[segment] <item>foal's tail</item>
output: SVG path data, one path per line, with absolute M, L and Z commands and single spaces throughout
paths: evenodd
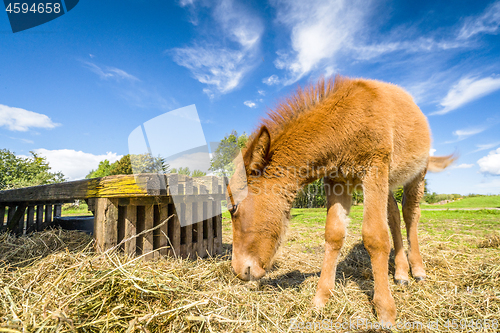
M 427 170 L 431 172 L 440 172 L 442 171 L 455 161 L 458 157 L 455 153 L 447 156 L 430 156 L 429 159 Z

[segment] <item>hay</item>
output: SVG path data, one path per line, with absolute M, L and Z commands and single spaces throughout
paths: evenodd
M 493 235 L 489 235 L 486 239 L 480 242 L 479 241 L 478 247 L 481 248 L 499 248 L 500 246 L 500 235 L 494 234 Z
M 375 331 L 373 325 L 376 321 L 372 303 L 373 283 L 369 257 L 361 242 L 358 234 L 348 236 L 338 266 L 336 289 L 324 310 L 316 311 L 310 304 L 317 285 L 323 254 L 321 228 L 317 229 L 311 241 L 305 229 L 292 225 L 285 245 L 277 259 L 273 270 L 260 282 L 244 283 L 235 278 L 231 271 L 229 257 L 231 235 L 224 234 L 226 255 L 202 260 L 188 260 L 164 258 L 154 261 L 145 261 L 140 258 L 127 258 L 118 252 L 94 253 L 92 240 L 85 234 L 73 231 L 51 230 L 16 239 L 6 234 L 0 236 L 0 332 L 251 332 L 292 332 L 298 327 L 311 332 L 331 327 L 331 331 Z M 403 332 L 426 332 L 447 331 L 443 326 L 447 320 L 500 319 L 500 266 L 481 249 L 437 247 L 438 243 L 424 233 L 422 238 L 422 250 L 429 278 L 425 283 L 411 282 L 407 288 L 390 284 L 398 310 L 398 321 L 407 323 L 439 321 L 439 330 L 427 328 L 399 330 Z M 336 324 L 359 325 L 335 329 Z

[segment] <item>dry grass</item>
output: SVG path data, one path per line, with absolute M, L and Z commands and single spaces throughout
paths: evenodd
M 500 235 L 496 234 L 492 234 L 494 235 L 491 235 L 486 239 L 480 242 L 479 241 L 478 247 L 483 248 L 499 248 L 500 246 Z
M 293 332 L 293 320 L 318 324 L 324 320 L 341 324 L 360 319 L 376 322 L 371 301 L 373 286 L 369 257 L 362 244 L 358 232 L 359 222 L 354 218 L 337 271 L 337 287 L 325 309 L 319 312 L 311 308 L 310 301 L 314 295 L 323 256 L 323 225 L 319 222 L 309 221 L 293 222 L 288 233 L 288 239 L 277 258 L 274 270 L 259 283 L 242 283 L 231 273 L 228 255 L 205 260 L 184 260 L 169 258 L 152 261 L 126 258 L 118 253 L 97 254 L 93 252 L 92 241 L 89 236 L 78 232 L 57 230 L 47 231 L 16 239 L 6 235 L 0 235 L 0 332 L 271 332 Z M 497 248 L 480 248 L 460 242 L 444 241 L 422 232 L 422 251 L 429 278 L 425 283 L 412 282 L 406 288 L 390 284 L 398 307 L 398 320 L 407 323 L 438 321 L 439 330 L 427 328 L 400 330 L 406 332 L 457 331 L 443 327 L 447 320 L 500 320 L 500 255 Z M 230 233 L 225 232 L 225 250 L 229 253 L 231 240 Z M 357 330 L 353 327 L 334 331 L 369 331 L 363 326 Z M 322 331 L 317 327 L 306 331 Z

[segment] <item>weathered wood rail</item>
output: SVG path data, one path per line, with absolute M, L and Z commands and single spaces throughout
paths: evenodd
M 42 229 L 52 225 L 54 220 L 61 215 L 61 204 L 79 199 L 85 199 L 94 215 L 94 235 L 97 250 L 104 251 L 121 243 L 120 248 L 128 255 L 143 255 L 147 259 L 165 255 L 188 257 L 214 255 L 222 252 L 222 228 L 221 201 L 225 199 L 225 187 L 221 178 L 210 176 L 192 178 L 176 174 L 139 174 L 114 176 L 9 190 L 0 192 L 0 227 L 2 231 L 10 231 L 19 235 Z M 167 222 L 162 223 L 171 216 Z

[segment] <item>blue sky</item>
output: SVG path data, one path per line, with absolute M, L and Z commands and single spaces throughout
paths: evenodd
M 6 148 L 21 156 L 35 151 L 47 157 L 51 165 L 71 179 L 82 178 L 104 158 L 114 161 L 128 152 L 128 136 L 138 126 L 168 111 L 195 104 L 207 141 L 218 141 L 234 129 L 240 133 L 253 131 L 259 118 L 281 97 L 293 91 L 296 87 L 333 74 L 376 79 L 398 84 L 410 92 L 428 119 L 432 130 L 434 155 L 445 155 L 458 151 L 460 158 L 453 168 L 428 176 L 430 189 L 439 193 L 500 193 L 500 1 L 369 1 L 365 0 L 299 1 L 206 1 L 200 0 L 160 1 L 151 0 L 81 1 L 75 8 L 59 18 L 35 28 L 13 34 L 6 14 L 0 14 L 0 148 Z

